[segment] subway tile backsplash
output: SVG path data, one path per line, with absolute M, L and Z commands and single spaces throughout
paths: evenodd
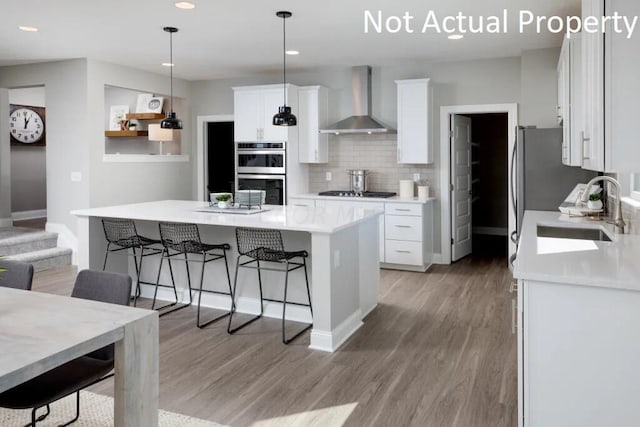
M 406 179 L 413 179 L 414 173 L 420 173 L 421 181 L 426 181 L 430 188 L 430 196 L 433 197 L 436 193 L 437 170 L 434 165 L 410 165 L 397 163 L 397 138 L 395 134 L 389 135 L 355 135 L 329 136 L 329 162 L 326 164 L 310 165 L 310 191 L 314 193 L 319 191 L 349 189 L 349 178 L 346 170 L 353 169 L 368 169 L 371 173 L 368 178 L 368 187 L 370 191 L 378 191 L 399 192 L 399 180 Z M 332 181 L 326 181 L 326 172 L 332 172 Z

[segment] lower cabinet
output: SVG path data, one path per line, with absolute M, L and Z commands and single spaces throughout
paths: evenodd
M 636 402 L 640 391 L 640 371 L 637 366 L 640 359 L 640 292 L 602 287 L 520 280 L 518 284 L 518 367 L 519 427 L 537 427 L 636 426 L 640 424 L 640 405 Z
M 395 200 L 390 202 L 316 199 L 300 198 L 289 198 L 289 205 L 309 207 L 347 207 L 382 209 L 386 213 L 380 216 L 379 230 L 380 240 L 379 255 L 383 268 L 419 271 L 426 271 L 432 263 L 433 253 L 433 204 L 432 200 L 422 203 L 403 203 Z

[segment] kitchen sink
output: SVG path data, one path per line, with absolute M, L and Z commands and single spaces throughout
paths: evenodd
M 569 227 L 538 225 L 537 228 L 537 236 L 540 237 L 559 238 L 570 239 L 586 240 L 610 242 L 613 241 L 606 232 L 599 228 L 589 228 Z

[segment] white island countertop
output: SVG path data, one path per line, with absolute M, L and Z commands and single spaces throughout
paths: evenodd
M 520 279 L 640 291 L 640 235 L 614 234 L 613 226 L 603 221 L 595 221 L 583 218 L 567 216 L 558 212 L 526 211 L 522 228 L 514 270 L 514 277 Z M 572 227 L 602 228 L 612 238 L 612 242 L 586 240 L 537 237 L 537 225 Z
M 228 213 L 202 212 L 197 210 L 209 207 L 209 202 L 193 201 L 166 200 L 153 202 L 77 210 L 70 212 L 74 215 L 81 217 L 125 218 L 136 220 L 180 222 L 204 225 L 219 225 L 223 226 L 278 229 L 284 231 L 300 231 L 312 233 L 326 233 L 330 234 L 371 218 L 383 214 L 382 210 L 376 209 L 347 209 L 323 207 L 314 208 L 294 206 L 263 205 L 264 212 L 247 215 Z

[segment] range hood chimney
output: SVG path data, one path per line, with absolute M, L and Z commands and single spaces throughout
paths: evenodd
M 354 111 L 354 115 L 331 125 L 324 129 L 320 129 L 320 133 L 327 134 L 364 134 L 395 133 L 395 130 L 383 124 L 371 117 L 372 102 L 371 99 L 371 66 L 358 66 L 352 68 L 352 90 Z

